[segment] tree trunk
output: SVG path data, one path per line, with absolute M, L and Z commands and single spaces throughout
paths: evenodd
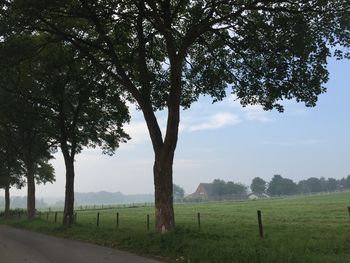
M 149 105 L 143 105 L 142 108 L 145 120 L 147 124 L 151 139 L 155 155 L 155 159 L 153 168 L 155 192 L 155 209 L 156 231 L 160 233 L 164 233 L 172 230 L 175 228 L 175 224 L 173 206 L 173 191 L 172 172 L 173 159 L 177 141 L 178 122 L 171 122 L 175 125 L 169 126 L 169 118 L 165 141 L 163 143 L 162 134 L 152 109 Z
M 33 165 L 31 162 L 27 162 L 26 166 L 27 170 L 27 175 L 26 173 L 27 179 L 27 217 L 30 221 L 31 220 L 35 218 L 35 213 L 36 209 L 35 205 L 35 181 L 34 174 Z
M 163 140 L 160 128 L 151 105 L 149 101 L 143 101 L 139 102 L 144 115 L 152 142 L 155 155 L 155 160 L 153 169 L 155 190 L 155 207 L 156 231 L 160 233 L 164 233 L 175 229 L 175 221 L 173 205 L 173 161 L 178 138 L 179 125 L 180 119 L 180 107 L 181 85 L 181 63 L 178 61 L 172 61 L 171 76 L 171 89 L 168 100 L 168 116 L 165 136 Z
M 9 192 L 10 188 L 8 185 L 5 188 L 5 206 L 4 217 L 7 218 L 10 216 L 10 190 Z
M 72 225 L 74 222 L 74 179 L 75 175 L 74 168 L 74 157 L 65 156 L 66 176 L 65 200 L 64 214 L 63 219 L 63 224 L 66 225 Z
M 172 169 L 172 163 L 162 162 L 156 158 L 153 169 L 154 173 L 155 197 L 155 207 L 156 231 L 160 233 L 164 233 L 173 230 L 175 227 L 175 222 L 173 206 L 173 192 Z

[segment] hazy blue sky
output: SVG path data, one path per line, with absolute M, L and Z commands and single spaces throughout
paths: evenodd
M 254 177 L 259 176 L 267 180 L 277 173 L 296 181 L 312 176 L 341 178 L 350 174 L 350 61 L 334 61 L 329 62 L 330 79 L 327 85 L 328 91 L 320 97 L 316 108 L 307 108 L 302 104 L 298 104 L 292 101 L 285 102 L 286 108 L 285 113 L 265 112 L 256 106 L 243 108 L 231 97 L 220 103 L 212 104 L 209 98 L 203 98 L 188 110 L 181 112 L 181 130 L 175 158 L 174 171 L 174 182 L 183 187 L 187 193 L 192 193 L 200 182 L 210 182 L 216 178 L 249 184 Z M 127 194 L 144 193 L 153 193 L 153 177 L 152 173 L 153 153 L 148 134 L 141 114 L 133 110 L 132 120 L 127 130 L 133 138 L 128 144 L 124 145 L 111 157 L 102 155 L 100 150 L 85 149 L 76 159 L 76 171 L 75 190 L 79 192 L 98 191 L 103 190 L 115 192 L 120 191 Z M 63 160 L 59 152 L 53 162 L 55 167 L 57 180 L 53 185 L 37 186 L 37 196 L 64 196 L 65 177 Z M 12 195 L 26 195 L 26 189 L 12 191 Z M 164 127 L 166 116 L 160 112 L 159 117 Z M 1 189 L 0 195 L 4 195 Z

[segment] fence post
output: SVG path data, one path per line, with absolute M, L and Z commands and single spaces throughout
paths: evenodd
M 148 213 L 147 215 L 147 231 L 149 231 L 150 227 L 150 218 Z
M 54 222 L 57 223 L 57 210 L 55 213 L 55 217 Z
M 264 237 L 263 230 L 262 219 L 262 215 L 260 210 L 258 210 L 257 213 L 258 218 L 259 232 L 260 238 L 263 238 Z
M 119 229 L 119 212 L 117 212 L 116 215 L 116 228 Z
M 198 228 L 202 227 L 201 226 L 201 221 L 200 214 L 198 211 L 197 215 L 198 223 Z
M 100 214 L 98 211 L 97 215 L 97 219 L 96 224 L 98 228 L 99 226 L 99 222 Z
M 350 215 L 350 207 L 349 205 L 348 209 L 349 217 Z

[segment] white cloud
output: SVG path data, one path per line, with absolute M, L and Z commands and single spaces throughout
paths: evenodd
M 263 110 L 261 106 L 257 105 L 249 105 L 245 107 L 242 107 L 237 99 L 232 95 L 223 102 L 214 104 L 208 107 L 206 103 L 200 102 L 195 103 L 191 109 L 186 111 L 181 112 L 181 120 L 179 128 L 179 133 L 194 132 L 196 131 L 220 129 L 229 126 L 236 125 L 244 120 L 265 123 L 272 121 L 267 112 Z M 128 105 L 130 108 L 132 119 L 130 124 L 125 126 L 125 130 L 132 138 L 128 143 L 121 146 L 124 148 L 133 148 L 135 145 L 140 144 L 150 143 L 149 133 L 141 112 L 136 109 L 135 105 Z M 164 137 L 166 130 L 167 114 L 166 110 L 155 113 L 163 135 Z M 235 113 L 231 113 L 232 109 Z
M 217 129 L 222 128 L 228 126 L 235 125 L 241 122 L 241 121 L 238 116 L 235 115 L 230 113 L 224 112 L 220 113 L 218 113 L 213 115 L 209 117 L 205 120 L 203 122 L 191 125 L 187 125 L 190 126 L 187 130 L 191 132 L 195 131 L 213 129 Z
M 268 118 L 268 112 L 264 111 L 262 107 L 259 105 L 248 105 L 250 106 L 243 107 L 242 110 L 244 116 L 247 120 L 252 121 L 256 121 L 264 123 L 269 122 L 273 121 L 272 120 L 269 116 Z
M 311 145 L 320 144 L 324 142 L 322 140 L 314 139 L 307 139 L 309 140 L 305 140 L 301 141 L 301 144 L 307 145 Z
M 270 112 L 263 110 L 263 107 L 260 105 L 248 105 L 244 107 L 241 105 L 239 99 L 237 99 L 237 96 L 232 94 L 232 95 L 228 97 L 225 101 L 225 104 L 231 108 L 233 108 L 240 113 L 238 114 L 241 115 L 243 119 L 250 121 L 254 121 L 264 123 L 272 122 L 273 121 L 269 115 Z

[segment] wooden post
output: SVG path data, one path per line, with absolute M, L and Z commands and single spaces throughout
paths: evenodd
M 258 210 L 257 213 L 258 218 L 259 232 L 260 238 L 263 238 L 264 237 L 263 230 L 262 219 L 262 215 L 260 210 Z
M 198 211 L 197 215 L 198 223 L 198 228 L 202 227 L 201 226 L 200 214 Z
M 147 231 L 149 231 L 150 227 L 150 218 L 148 213 L 147 215 Z
M 117 212 L 116 215 L 116 228 L 119 229 L 119 212 Z
M 55 217 L 54 222 L 57 223 L 57 210 L 55 213 Z
M 348 207 L 348 212 L 350 217 L 350 207 Z
M 98 211 L 97 215 L 97 219 L 96 224 L 98 228 L 99 226 L 99 222 L 100 214 Z

